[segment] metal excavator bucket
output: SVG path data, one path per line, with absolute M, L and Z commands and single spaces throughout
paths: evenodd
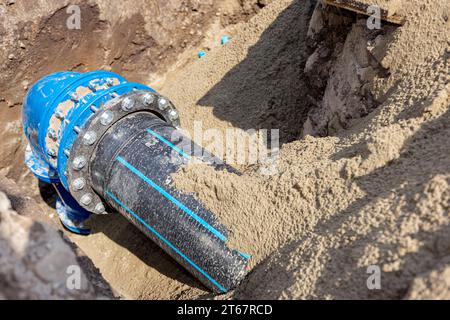
M 75 72 L 61 72 L 50 75 L 38 81 L 28 92 L 23 104 L 23 125 L 29 144 L 26 154 L 26 162 L 31 171 L 40 179 L 55 186 L 58 193 L 57 212 L 65 227 L 75 233 L 90 234 L 86 222 L 92 214 L 106 214 L 114 209 L 124 216 L 213 292 L 223 293 L 237 286 L 245 275 L 249 259 L 249 255 L 227 247 L 227 229 L 194 195 L 183 193 L 172 187 L 171 175 L 197 155 L 204 161 L 210 163 L 220 169 L 231 169 L 224 165 L 219 165 L 215 158 L 196 145 L 177 129 L 180 125 L 178 112 L 170 101 L 150 88 L 141 84 L 129 82 L 119 75 L 110 72 L 96 71 L 83 74 Z

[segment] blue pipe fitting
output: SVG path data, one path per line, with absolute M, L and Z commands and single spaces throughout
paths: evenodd
M 32 86 L 24 100 L 22 113 L 24 132 L 29 142 L 25 154 L 25 163 L 34 175 L 42 181 L 53 184 L 59 195 L 57 211 L 64 226 L 74 232 L 87 235 L 88 229 L 83 225 L 90 215 L 89 211 L 82 208 L 70 193 L 67 177 L 67 162 L 72 146 L 77 138 L 80 130 L 91 117 L 105 104 L 116 97 L 137 90 L 144 90 L 154 92 L 154 90 L 141 84 L 128 82 L 125 78 L 113 72 L 101 71 L 95 71 L 87 73 L 67 72 L 58 72 L 47 76 L 41 79 Z

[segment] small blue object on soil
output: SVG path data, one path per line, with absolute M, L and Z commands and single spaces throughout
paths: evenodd
M 230 41 L 230 37 L 228 36 L 222 36 L 221 39 L 221 44 L 224 45 Z
M 206 56 L 206 52 L 205 51 L 201 51 L 198 53 L 198 57 L 200 58 L 204 58 L 202 57 Z

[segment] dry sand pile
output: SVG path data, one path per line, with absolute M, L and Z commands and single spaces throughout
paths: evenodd
M 280 127 L 283 142 L 292 140 L 292 135 L 307 131 L 304 139 L 282 145 L 278 174 L 270 178 L 251 171 L 242 176 L 216 171 L 204 166 L 189 166 L 175 177 L 175 184 L 185 191 L 197 193 L 232 231 L 232 245 L 253 255 L 254 269 L 245 282 L 231 296 L 238 298 L 435 298 L 450 297 L 448 282 L 450 247 L 449 203 L 450 199 L 450 109 L 450 40 L 449 3 L 444 0 L 433 2 L 419 0 L 402 2 L 401 11 L 407 22 L 401 27 L 385 26 L 382 31 L 371 33 L 364 30 L 365 17 L 354 17 L 344 42 L 331 47 L 333 51 L 324 55 L 330 62 L 322 97 L 312 96 L 317 101 L 312 107 L 303 90 L 310 87 L 321 88 L 309 83 L 308 73 L 303 73 L 309 52 L 306 44 L 323 30 L 337 22 L 334 15 L 319 5 L 309 26 L 309 18 L 312 4 L 307 1 L 279 0 L 269 6 L 236 33 L 231 44 L 177 74 L 165 84 L 162 92 L 171 97 L 184 115 L 186 129 L 191 129 L 194 120 L 203 120 L 203 126 L 219 128 Z M 381 290 L 368 290 L 366 283 L 370 264 L 381 267 Z M 323 115 L 322 123 L 311 124 L 318 115 Z M 324 135 L 324 128 L 329 137 L 314 137 L 307 134 Z M 314 44 L 324 46 L 324 39 L 318 39 Z M 343 112 L 350 117 L 334 119 Z

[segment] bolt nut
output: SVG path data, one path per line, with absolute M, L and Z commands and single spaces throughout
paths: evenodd
M 106 84 L 110 87 L 111 87 L 115 84 L 114 83 L 113 79 L 109 78 L 106 79 Z
M 49 129 L 48 132 L 47 136 L 52 139 L 55 140 L 57 140 L 58 136 L 55 130 L 53 129 Z
M 48 151 L 48 155 L 52 157 L 56 157 L 56 151 L 53 149 L 49 149 Z
M 158 106 L 160 110 L 164 110 L 168 108 L 169 102 L 166 98 L 162 97 L 159 99 Z
M 72 184 L 74 190 L 79 191 L 83 189 L 84 188 L 86 184 L 86 180 L 83 178 L 78 178 L 74 180 Z
M 122 110 L 127 111 L 131 110 L 134 106 L 135 102 L 132 98 L 128 97 L 122 101 L 121 107 L 122 105 Z
M 79 101 L 79 98 L 77 93 L 75 92 L 74 92 L 70 94 L 70 97 L 72 101 L 77 102 Z
M 91 91 L 95 92 L 96 90 L 96 84 L 92 81 L 90 81 L 88 85 L 88 87 Z
M 100 123 L 105 126 L 110 125 L 112 122 L 114 118 L 114 113 L 112 111 L 108 110 L 106 110 L 100 117 Z
M 98 213 L 103 214 L 105 211 L 106 210 L 104 205 L 102 204 L 104 203 L 98 203 L 95 207 L 95 212 Z
M 143 96 L 143 102 L 146 106 L 150 106 L 154 101 L 155 100 L 155 96 L 153 94 L 149 93 L 148 93 Z
M 83 205 L 87 206 L 91 204 L 93 200 L 93 198 L 92 194 L 88 193 L 86 194 L 85 194 L 81 197 L 80 202 Z
M 92 145 L 96 142 L 97 138 L 97 136 L 96 132 L 92 131 L 88 131 L 84 134 L 83 139 L 83 141 L 84 145 L 88 146 Z
M 63 120 L 65 117 L 63 112 L 61 111 L 63 110 L 59 110 L 59 109 L 55 111 L 55 117 L 61 120 Z
M 170 120 L 173 121 L 177 120 L 179 116 L 177 110 L 173 109 L 169 112 L 169 114 L 168 115 Z
M 83 156 L 79 156 L 75 158 L 72 163 L 73 167 L 73 169 L 77 170 L 81 170 L 86 165 L 87 161 L 85 157 Z

